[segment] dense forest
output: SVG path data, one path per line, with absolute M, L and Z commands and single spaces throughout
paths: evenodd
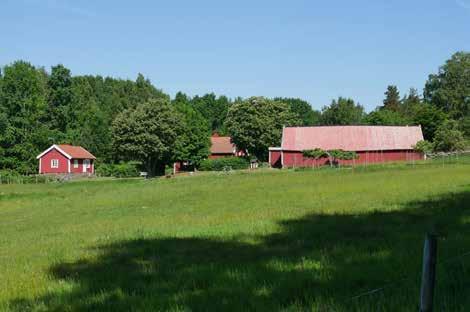
M 470 52 L 457 52 L 425 81 L 422 95 L 412 87 L 403 96 L 395 85 L 391 85 L 385 90 L 384 99 L 375 110 L 367 113 L 362 106 L 351 98 L 341 97 L 324 106 L 320 111 L 314 110 L 309 102 L 296 98 L 273 98 L 257 97 L 232 99 L 222 95 L 217 96 L 213 93 L 191 97 L 179 91 L 173 98 L 156 87 L 140 73 L 135 81 L 97 76 L 73 76 L 70 70 L 60 64 L 47 70 L 24 61 L 17 61 L 3 67 L 0 73 L 0 170 L 14 170 L 22 174 L 31 174 L 37 172 L 36 155 L 53 143 L 66 143 L 80 145 L 86 148 L 98 157 L 98 163 L 116 163 L 124 161 L 140 161 L 148 172 L 159 174 L 164 170 L 164 166 L 175 160 L 188 160 L 196 165 L 208 155 L 210 134 L 215 132 L 232 136 L 235 142 L 263 161 L 267 155 L 266 146 L 279 145 L 282 125 L 342 125 L 359 124 L 382 125 L 421 125 L 430 147 L 436 150 L 454 150 L 463 148 L 463 137 L 470 137 Z

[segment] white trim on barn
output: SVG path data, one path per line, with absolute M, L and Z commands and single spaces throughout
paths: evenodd
M 41 170 L 42 168 L 41 169 L 42 165 L 41 167 L 42 159 L 43 158 L 39 158 L 39 174 L 41 174 Z
M 45 155 L 46 154 L 53 149 L 55 149 L 61 153 L 69 159 L 72 159 L 72 157 L 56 145 L 54 144 L 36 157 L 38 159 Z

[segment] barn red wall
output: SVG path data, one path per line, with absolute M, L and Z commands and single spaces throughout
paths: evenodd
M 420 160 L 424 159 L 423 154 L 413 151 L 371 151 L 367 152 L 357 152 L 359 158 L 355 160 L 340 160 L 339 163 L 343 165 L 361 164 L 403 161 L 407 161 Z M 283 154 L 283 167 L 308 167 L 319 166 L 328 164 L 328 159 L 324 158 L 316 160 L 308 158 L 304 158 L 302 152 L 284 151 Z
M 84 173 L 83 170 L 83 159 L 78 159 L 78 168 L 74 168 L 74 159 L 72 159 L 71 162 L 71 173 Z M 93 173 L 93 160 L 90 160 L 90 166 L 91 167 L 87 168 L 86 173 Z
M 270 166 L 274 168 L 280 168 L 282 167 L 281 158 L 281 151 L 269 151 L 270 157 Z
M 47 153 L 40 158 L 41 163 L 40 168 L 41 169 L 40 173 L 68 173 L 68 158 L 67 158 L 55 149 L 52 149 Z M 51 168 L 51 160 L 54 159 L 58 159 L 59 161 L 59 167 L 57 168 Z

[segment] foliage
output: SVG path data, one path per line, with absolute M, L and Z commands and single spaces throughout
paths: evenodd
M 421 125 L 424 138 L 429 141 L 433 141 L 437 128 L 447 119 L 447 115 L 440 109 L 432 105 L 424 103 L 425 104 L 417 105 L 415 106 L 413 112 L 413 122 L 418 125 Z
M 411 123 L 410 119 L 405 117 L 399 112 L 391 110 L 385 109 L 380 109 L 371 112 L 365 117 L 364 122 L 371 125 L 381 125 L 400 126 L 407 125 Z
M 231 103 L 229 99 L 225 96 L 221 96 L 217 97 L 214 93 L 210 93 L 202 96 L 196 96 L 190 100 L 190 102 L 194 109 L 200 113 L 207 121 L 212 131 L 220 134 L 225 135 L 227 131 L 226 131 L 224 123 Z
M 430 75 L 425 85 L 424 93 L 424 97 L 426 101 L 450 114 L 450 116 L 457 119 L 470 115 L 470 52 L 457 52 L 442 66 L 439 69 L 438 73 Z
M 323 150 L 319 148 L 316 148 L 312 150 L 304 150 L 302 151 L 303 157 L 307 158 L 311 158 L 316 160 L 324 157 L 328 157 L 328 152 Z
M 465 146 L 465 141 L 462 132 L 458 129 L 458 125 L 456 121 L 452 120 L 446 120 L 437 130 L 434 139 L 434 148 L 436 151 L 451 152 L 456 151 L 460 151 L 464 150 Z
M 177 93 L 175 98 L 172 103 L 176 110 L 180 113 L 184 128 L 181 133 L 177 141 L 178 145 L 175 152 L 175 159 L 178 160 L 187 161 L 196 166 L 204 159 L 208 157 L 210 148 L 210 134 L 211 130 L 206 119 L 190 105 L 190 102 L 187 96 L 181 93 Z
M 46 105 L 47 90 L 46 87 L 46 74 L 41 70 L 37 69 L 29 63 L 21 61 L 17 61 L 11 65 L 5 66 L 2 79 L 1 88 L 0 108 L 2 133 L 0 133 L 0 144 L 3 156 L 0 159 L 0 168 L 9 169 L 13 169 L 23 174 L 30 174 L 36 172 L 36 161 L 35 156 L 42 150 L 38 147 L 47 143 L 49 134 L 47 126 L 43 122 Z
M 358 158 L 358 156 L 356 152 L 352 151 L 346 151 L 339 149 L 333 149 L 335 150 L 330 150 L 327 152 L 328 156 L 330 159 L 330 165 L 332 165 L 338 163 L 338 160 L 353 160 Z
M 115 177 L 119 178 L 134 177 L 138 177 L 140 174 L 139 166 L 142 164 L 138 162 L 134 162 L 122 162 L 115 164 L 97 163 L 95 167 L 95 171 L 98 176 L 105 177 Z
M 466 116 L 458 120 L 459 128 L 459 130 L 461 130 L 465 137 L 468 138 L 470 137 L 470 116 Z
M 287 104 L 261 97 L 253 97 L 243 101 L 234 103 L 229 110 L 226 123 L 230 136 L 239 149 L 246 150 L 251 154 L 255 156 L 261 161 L 267 160 L 268 156 L 268 147 L 280 145 L 282 130 L 283 126 L 291 126 L 298 125 L 300 122 Z
M 401 104 L 400 111 L 403 116 L 406 117 L 410 118 L 413 114 L 415 108 L 421 104 L 422 104 L 422 101 L 419 95 L 417 90 L 414 88 L 410 88 L 408 94 L 405 94 L 402 100 L 401 99 Z
M 297 117 L 301 122 L 300 126 L 314 126 L 320 124 L 321 113 L 319 111 L 312 109 L 312 106 L 308 102 L 298 98 L 286 98 L 278 97 L 273 100 L 285 103 L 289 105 L 291 110 Z
M 159 175 L 163 175 L 165 166 L 173 161 L 179 138 L 184 126 L 179 115 L 169 101 L 164 99 L 158 99 L 156 100 L 151 100 L 132 109 L 125 110 L 117 116 L 113 123 L 112 128 L 113 145 L 115 150 L 122 155 L 123 160 L 130 160 L 141 161 L 149 176 Z
M 386 92 L 385 93 L 385 100 L 384 98 L 382 109 L 398 112 L 400 109 L 400 97 L 398 89 L 395 85 L 389 85 Z
M 422 153 L 426 155 L 429 155 L 434 150 L 434 146 L 433 143 L 426 140 L 422 140 L 418 142 L 417 142 L 415 146 L 413 147 L 414 149 L 415 150 Z
M 365 114 L 364 109 L 360 104 L 355 104 L 354 100 L 347 98 L 340 97 L 336 100 L 333 100 L 330 106 L 325 106 L 322 110 L 321 123 L 325 125 L 354 125 L 361 124 L 363 120 Z
M 205 159 L 200 163 L 199 170 L 204 171 L 221 171 L 229 169 L 234 170 L 245 169 L 249 168 L 249 162 L 246 158 L 240 157 L 220 157 L 222 158 Z

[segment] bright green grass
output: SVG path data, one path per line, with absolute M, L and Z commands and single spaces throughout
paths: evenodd
M 426 165 L 403 165 L 365 169 L 286 171 L 267 170 L 256 173 L 214 174 L 158 180 L 92 181 L 42 185 L 0 185 L 0 310 L 13 311 L 131 310 L 244 311 L 308 310 L 317 311 L 416 311 L 418 307 L 422 244 L 425 231 L 433 230 L 439 232 L 439 259 L 443 260 L 470 251 L 470 165 L 465 160 L 450 165 L 438 162 Z M 470 309 L 470 256 L 439 264 L 436 297 L 436 310 L 463 311 Z M 383 291 L 355 299 L 350 297 L 387 284 Z

